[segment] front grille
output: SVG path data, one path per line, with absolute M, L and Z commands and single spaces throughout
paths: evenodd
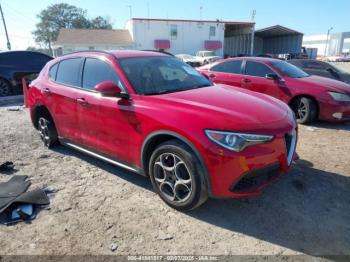
M 264 168 L 252 171 L 244 175 L 239 181 L 230 186 L 230 191 L 234 192 L 241 193 L 245 191 L 251 190 L 271 180 L 275 177 L 279 175 L 280 171 L 280 167 L 279 163 L 275 163 Z

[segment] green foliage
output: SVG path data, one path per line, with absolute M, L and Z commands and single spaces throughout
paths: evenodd
M 38 24 L 36 25 L 36 29 L 33 33 L 35 41 L 39 44 L 43 46 L 48 47 L 51 51 L 51 43 L 57 40 L 60 28 L 88 29 L 112 29 L 112 25 L 110 24 L 109 20 L 99 16 L 90 20 L 87 18 L 87 14 L 86 10 L 79 8 L 75 6 L 64 3 L 59 4 L 54 4 L 49 6 L 45 9 L 40 12 L 37 16 L 40 20 Z

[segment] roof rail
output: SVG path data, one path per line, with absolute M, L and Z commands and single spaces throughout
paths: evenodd
M 159 53 L 168 54 L 166 55 L 175 56 L 173 54 L 165 51 L 155 50 L 139 50 L 142 51 L 155 52 Z
M 80 53 L 91 52 L 102 53 L 114 56 L 113 53 L 103 50 L 79 50 L 81 51 L 77 51 L 65 54 L 63 55 L 68 55 Z M 62 54 L 61 56 L 63 56 Z

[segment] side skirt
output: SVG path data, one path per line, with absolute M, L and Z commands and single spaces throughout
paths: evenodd
M 134 167 L 126 163 L 113 159 L 108 156 L 107 155 L 92 151 L 65 139 L 59 138 L 59 140 L 61 144 L 69 147 L 78 151 L 96 158 L 109 163 L 128 170 L 144 176 L 146 176 L 145 175 L 144 171 L 140 168 Z

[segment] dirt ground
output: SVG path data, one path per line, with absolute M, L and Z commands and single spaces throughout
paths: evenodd
M 311 126 L 300 126 L 300 138 L 297 150 L 301 158 L 289 173 L 265 190 L 262 196 L 248 199 L 210 200 L 197 210 L 186 213 L 178 212 L 166 206 L 152 190 L 150 182 L 145 178 L 84 155 L 62 146 L 49 150 L 44 148 L 37 133 L 31 125 L 27 110 L 9 111 L 4 107 L 0 107 L 0 163 L 9 159 L 15 163 L 18 175 L 28 175 L 32 181 L 32 188 L 48 185 L 57 190 L 51 203 L 50 209 L 41 211 L 36 219 L 28 224 L 22 223 L 12 226 L 0 226 L 0 255 L 9 254 L 191 254 L 203 255 L 236 254 L 263 255 L 272 254 L 276 255 L 303 254 L 313 255 L 350 254 L 350 124 L 335 125 L 322 123 Z M 0 182 L 8 180 L 11 175 L 0 175 Z M 116 250 L 111 252 L 111 245 L 115 245 Z

